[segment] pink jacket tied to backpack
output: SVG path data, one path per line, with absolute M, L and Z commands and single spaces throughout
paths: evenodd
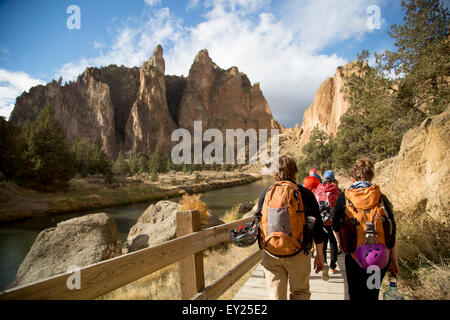
M 314 193 L 318 202 L 321 213 L 323 220 L 325 226 L 330 226 L 332 217 L 334 213 L 334 209 L 338 195 L 339 195 L 339 190 L 336 184 L 332 183 L 321 183 L 316 189 Z
M 338 187 L 333 183 L 321 183 L 316 189 L 314 193 L 319 204 L 322 201 L 326 203 L 328 201 L 329 205 L 334 209 L 335 205 L 339 192 Z

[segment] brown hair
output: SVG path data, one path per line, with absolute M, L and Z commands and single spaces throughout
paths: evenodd
M 371 182 L 375 174 L 375 170 L 373 162 L 371 160 L 364 158 L 357 160 L 355 165 L 350 169 L 349 173 L 351 177 L 358 181 L 366 181 Z
M 284 155 L 279 158 L 279 164 L 278 169 L 275 175 L 275 180 L 278 181 L 287 179 L 296 180 L 296 175 L 298 172 L 297 166 L 294 160 L 288 156 Z

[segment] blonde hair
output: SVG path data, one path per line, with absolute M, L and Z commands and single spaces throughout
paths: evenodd
M 274 176 L 276 181 L 279 181 L 287 179 L 294 180 L 295 182 L 296 176 L 298 172 L 297 166 L 294 160 L 288 156 L 284 155 L 279 158 L 279 164 L 278 169 L 275 175 Z
M 371 182 L 375 174 L 375 170 L 374 163 L 370 160 L 365 158 L 361 158 L 356 161 L 355 165 L 351 168 L 349 172 L 350 176 L 356 180 L 357 181 L 366 181 Z

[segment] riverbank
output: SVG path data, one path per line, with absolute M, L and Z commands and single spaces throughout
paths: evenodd
M 159 175 L 157 181 L 152 182 L 150 175 L 144 174 L 131 177 L 117 177 L 113 184 L 105 184 L 100 177 L 81 178 L 71 179 L 68 192 L 52 193 L 43 193 L 21 188 L 10 182 L 0 182 L 0 222 L 8 222 L 27 218 L 90 210 L 135 203 L 179 197 L 186 193 L 190 194 L 215 190 L 248 184 L 261 179 L 261 175 L 236 171 L 232 172 L 222 171 L 197 171 L 190 173 L 173 172 Z

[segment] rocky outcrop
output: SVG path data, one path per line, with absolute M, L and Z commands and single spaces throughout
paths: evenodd
M 83 216 L 58 223 L 56 227 L 47 229 L 40 232 L 27 255 L 21 264 L 17 273 L 16 278 L 11 287 L 13 287 L 45 279 L 51 276 L 67 272 L 68 268 L 73 265 L 79 267 L 90 265 L 113 257 L 117 255 L 119 251 L 118 246 L 118 235 L 116 223 L 104 213 L 97 213 Z
M 141 152 L 150 154 L 158 148 L 165 152 L 170 151 L 172 131 L 178 127 L 186 128 L 192 130 L 194 121 L 202 120 L 204 128 L 218 128 L 223 132 L 226 128 L 259 129 L 282 128 L 273 118 L 269 106 L 257 84 L 252 86 L 248 78 L 235 67 L 225 70 L 220 69 L 211 59 L 206 50 L 200 51 L 191 68 L 188 78 L 165 75 L 165 65 L 162 46 L 155 48 L 154 55 L 139 68 L 118 67 L 114 65 L 101 68 L 88 68 L 73 82 L 62 86 L 62 79 L 31 88 L 28 93 L 24 93 L 16 99 L 16 104 L 10 118 L 13 124 L 19 125 L 27 119 L 33 121 L 48 102 L 52 106 L 70 143 L 79 138 L 86 138 L 93 141 L 100 137 L 104 149 L 111 158 L 115 158 L 120 151 L 126 153 Z
M 150 205 L 138 219 L 137 223 L 131 228 L 127 237 L 127 241 L 129 250 L 131 252 L 162 243 L 176 238 L 176 215 L 180 205 L 174 202 L 163 200 L 165 201 L 160 201 L 155 204 Z M 201 227 L 206 228 L 216 226 L 224 223 L 221 220 L 209 214 L 208 219 L 208 224 Z
M 183 98 L 179 108 L 179 126 L 193 132 L 194 121 L 202 121 L 203 129 L 216 128 L 224 132 L 225 128 L 236 129 L 240 128 L 245 130 L 252 128 L 256 130 L 261 129 L 279 128 L 278 123 L 273 118 L 269 106 L 260 89 L 259 83 L 251 84 L 247 76 L 235 67 L 225 70 L 217 66 L 210 57 L 207 50 L 202 50 L 197 54 L 190 70 Z
M 100 137 L 104 149 L 109 155 L 114 156 L 118 153 L 125 139 L 125 127 L 131 107 L 136 97 L 139 86 L 139 70 L 135 68 L 130 69 L 124 67 L 111 66 L 104 68 L 88 68 L 78 77 L 76 82 L 71 82 L 63 87 L 59 82 L 53 81 L 44 86 L 40 85 L 31 89 L 17 98 L 15 107 L 10 118 L 12 124 L 19 125 L 27 119 L 33 122 L 48 102 L 53 107 L 56 116 L 60 122 L 67 138 L 71 142 L 78 138 L 87 138 L 93 141 Z
M 247 202 L 241 203 L 239 206 L 238 211 L 240 214 L 244 214 L 252 210 L 255 205 L 254 201 L 249 201 Z
M 166 92 L 165 65 L 162 46 L 158 46 L 155 50 L 152 58 L 145 62 L 140 69 L 140 85 L 137 98 L 132 107 L 126 126 L 125 150 L 130 151 L 133 153 L 138 152 L 150 153 L 156 150 L 167 150 L 172 143 L 170 139 L 172 131 L 176 129 L 176 125 L 171 116 L 167 104 Z
M 380 185 L 382 189 L 390 199 L 396 209 L 407 212 L 425 211 L 437 219 L 449 216 L 450 200 L 450 187 L 448 179 L 450 175 L 450 126 L 450 106 L 444 113 L 427 119 L 419 126 L 410 130 L 404 135 L 399 153 L 396 157 L 384 160 L 376 164 L 376 177 L 374 182 Z
M 316 92 L 312 105 L 304 111 L 302 124 L 300 128 L 293 128 L 291 134 L 299 137 L 299 146 L 302 147 L 309 142 L 310 136 L 312 131 L 316 126 L 328 134 L 334 136 L 337 134 L 341 116 L 347 111 L 350 105 L 342 89 L 344 85 L 345 77 L 357 72 L 356 65 L 355 61 L 343 66 L 338 67 L 333 78 L 329 78 L 323 82 Z
M 132 252 L 146 247 L 162 243 L 175 238 L 176 236 L 176 213 L 180 204 L 170 201 L 159 201 L 158 203 L 150 205 L 138 219 L 137 223 L 131 228 L 127 237 L 127 240 L 130 252 Z

